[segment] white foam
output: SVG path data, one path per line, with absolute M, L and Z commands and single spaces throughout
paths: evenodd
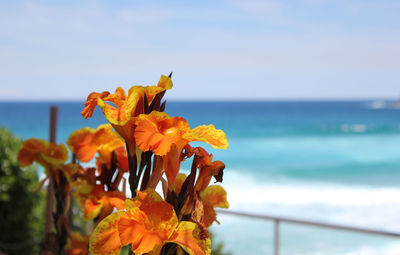
M 238 172 L 239 171 L 226 171 L 223 185 L 229 193 L 230 203 L 233 207 L 245 204 L 253 205 L 260 204 L 271 204 L 275 203 L 293 205 L 299 205 L 318 204 L 340 206 L 363 206 L 397 204 L 400 206 L 400 188 L 388 188 L 360 186 L 349 186 L 318 183 L 273 183 L 263 182 L 252 177 Z
M 400 188 L 337 185 L 330 183 L 303 182 L 291 180 L 280 181 L 260 179 L 249 175 L 242 171 L 227 169 L 224 175 L 224 180 L 222 184 L 228 192 L 228 200 L 232 210 L 260 214 L 283 216 L 323 222 L 400 232 Z M 298 225 L 284 225 L 284 238 L 291 243 L 290 249 L 292 254 L 329 255 L 383 255 L 400 255 L 400 244 L 394 239 L 387 239 L 342 231 L 336 231 L 334 235 L 323 228 L 298 228 Z M 271 251 L 272 239 L 272 225 L 264 225 L 259 222 L 254 222 L 250 219 L 238 218 L 234 216 L 219 214 L 218 219 L 222 224 L 213 228 L 219 240 L 224 240 L 226 248 L 236 254 L 242 254 L 246 252 L 250 254 L 265 254 Z M 313 243 L 302 243 L 304 235 Z M 339 245 L 340 249 L 333 249 L 335 245 Z M 269 244 L 265 247 L 261 244 L 265 242 Z M 302 252 L 309 247 L 307 253 Z
M 381 100 L 376 100 L 378 101 L 374 101 L 368 104 L 367 107 L 369 109 L 383 109 L 387 107 L 387 103 L 386 102 Z
M 267 214 L 328 222 L 396 231 L 400 231 L 400 188 L 385 188 L 362 186 L 350 186 L 319 183 L 287 181 L 279 183 L 274 183 L 257 179 L 248 175 L 241 174 L 237 171 L 225 171 L 224 181 L 222 185 L 227 191 L 231 210 L 263 214 Z
M 393 245 L 388 245 L 380 248 L 362 247 L 358 249 L 355 251 L 347 253 L 346 255 L 399 255 L 400 253 L 400 244 L 391 244 Z
M 366 131 L 367 130 L 367 126 L 363 124 L 353 124 L 351 125 L 347 124 L 343 124 L 342 126 L 341 124 L 341 129 L 343 132 L 347 132 L 362 133 Z

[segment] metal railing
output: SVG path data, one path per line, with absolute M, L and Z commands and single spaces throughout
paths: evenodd
M 327 228 L 348 231 L 377 235 L 382 236 L 387 236 L 400 238 L 400 233 L 379 230 L 375 229 L 367 228 L 356 227 L 345 225 L 327 223 L 315 221 L 305 220 L 293 218 L 285 217 L 280 217 L 268 215 L 264 215 L 240 212 L 228 210 L 217 210 L 218 213 L 242 217 L 272 221 L 274 222 L 274 229 L 273 227 L 274 235 L 274 245 L 273 247 L 274 255 L 280 255 L 280 222 L 283 222 L 297 224 Z

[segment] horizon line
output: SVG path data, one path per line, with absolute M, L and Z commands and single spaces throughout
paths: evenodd
M 399 98 L 391 97 L 393 98 L 384 97 L 374 98 L 369 98 L 282 98 L 248 99 L 246 98 L 228 99 L 229 98 L 223 99 L 224 98 L 218 99 L 170 99 L 165 101 L 170 102 L 229 102 L 300 102 L 305 101 L 324 102 L 335 102 L 358 101 L 396 101 L 400 100 Z M 0 99 L 0 103 L 53 103 L 57 102 L 64 103 L 84 103 L 86 100 L 72 99 Z

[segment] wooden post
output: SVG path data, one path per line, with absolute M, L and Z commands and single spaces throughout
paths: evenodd
M 53 185 L 53 181 L 50 177 L 47 189 L 46 213 L 45 232 L 45 236 L 50 233 L 52 233 L 53 219 L 53 206 L 54 208 L 53 201 L 54 194 Z M 53 143 L 57 142 L 56 141 L 57 121 L 58 108 L 56 106 L 52 106 L 50 109 L 50 120 L 49 131 L 50 129 L 49 136 L 49 141 Z

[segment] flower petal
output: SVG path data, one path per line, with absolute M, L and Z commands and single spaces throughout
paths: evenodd
M 94 110 L 97 105 L 97 98 L 102 98 L 107 97 L 110 93 L 106 91 L 99 93 L 93 92 L 87 97 L 87 101 L 83 104 L 85 105 L 84 109 L 81 111 L 81 115 L 86 119 L 90 117 L 92 117 Z
M 124 98 L 124 94 L 121 93 L 122 88 L 117 88 L 116 93 L 108 97 L 103 99 L 99 98 L 97 104 L 102 110 L 104 115 L 109 122 L 114 125 L 123 126 L 133 117 L 137 115 L 135 111 L 139 103 L 143 101 L 143 87 L 139 86 L 135 86 L 134 89 L 131 88 L 126 99 Z M 111 105 L 106 103 L 107 99 L 114 103 L 117 107 Z
M 160 246 L 163 244 L 163 241 L 159 235 L 155 232 L 150 232 L 143 236 L 143 237 L 136 249 L 132 246 L 132 251 L 139 255 L 142 254 L 147 253 L 153 250 L 154 250 L 155 247 Z
M 118 223 L 118 229 L 120 238 L 122 245 L 126 245 L 131 244 L 133 249 L 140 245 L 140 242 L 147 231 L 145 224 L 146 219 L 146 215 L 137 208 L 134 208 L 122 214 Z
M 175 223 L 174 217 L 176 217 L 173 206 L 163 200 L 161 196 L 153 189 L 148 189 L 144 191 L 137 191 L 137 197 L 133 199 L 125 201 L 125 205 L 127 210 L 133 209 L 134 208 L 138 208 L 146 214 L 151 221 L 153 218 L 163 221 L 169 221 Z
M 22 166 L 26 166 L 32 164 L 34 160 L 41 165 L 46 168 L 55 167 L 60 165 L 64 163 L 68 158 L 68 152 L 66 148 L 63 144 L 58 145 L 54 143 L 49 143 L 46 141 L 41 139 L 31 138 L 24 141 L 23 145 L 18 155 L 18 159 L 21 165 Z
M 118 228 L 118 223 L 122 214 L 125 212 L 120 211 L 110 215 L 101 221 L 94 230 L 90 238 L 89 249 L 90 247 L 90 254 L 95 255 L 102 255 L 106 254 L 111 255 L 115 255 L 120 254 L 120 249 L 121 251 L 122 246 L 119 235 Z
M 95 130 L 91 128 L 87 127 L 75 131 L 68 137 L 67 144 L 69 147 L 76 155 L 78 160 L 82 162 L 90 162 L 98 151 L 102 163 L 109 163 L 111 160 L 111 153 L 118 148 L 124 146 L 124 142 L 112 131 L 112 126 L 108 124 L 104 125 L 101 125 Z
M 91 198 L 86 200 L 83 208 L 83 216 L 82 214 L 83 219 L 87 221 L 90 220 L 95 219 L 100 213 L 103 204 L 101 200 L 97 200 L 97 199 L 93 197 Z
M 211 240 L 208 238 L 203 239 L 200 233 L 201 231 L 195 223 L 186 221 L 181 221 L 177 227 L 174 233 L 168 241 L 178 244 L 180 246 L 187 252 L 191 255 L 206 255 L 211 254 Z
M 18 154 L 18 160 L 22 167 L 32 164 L 34 160 L 35 161 L 44 167 L 47 168 L 51 166 L 57 166 L 63 164 L 68 158 L 68 152 L 66 147 L 62 144 L 58 145 L 54 143 L 50 143 L 41 139 L 31 138 L 24 141 L 21 149 Z
M 68 152 L 66 146 L 63 144 L 58 145 L 53 143 L 50 143 L 49 149 L 46 153 L 42 153 L 40 154 L 41 160 L 38 160 L 38 163 L 41 163 L 42 165 L 51 164 L 49 165 L 57 166 L 62 164 L 66 161 L 68 160 Z
M 157 155 L 163 156 L 169 151 L 174 140 L 171 136 L 171 132 L 168 132 L 169 136 L 162 131 L 166 130 L 160 129 L 163 125 L 165 128 L 165 121 L 171 119 L 166 113 L 154 111 L 147 115 L 143 114 L 138 116 L 137 122 L 137 126 L 135 130 L 135 138 L 137 145 L 141 150 L 146 151 L 151 150 Z
M 218 185 L 210 185 L 201 193 L 201 197 L 203 201 L 206 201 L 214 206 L 214 207 L 227 208 L 229 207 L 229 203 L 227 201 L 227 193 L 223 187 Z
M 88 162 L 93 159 L 94 156 L 97 150 L 98 145 L 94 143 L 93 144 L 95 130 L 89 127 L 84 127 L 84 128 L 77 130 L 70 134 L 69 138 L 68 138 L 67 142 L 66 142 L 70 149 L 76 156 L 79 161 L 84 162 Z
M 228 142 L 225 133 L 221 130 L 217 130 L 214 125 L 203 125 L 197 127 L 193 129 L 189 132 L 183 135 L 183 138 L 187 139 L 189 141 L 200 141 L 208 143 L 214 148 L 225 149 L 228 147 Z
M 31 138 L 24 141 L 23 145 L 18 154 L 18 160 L 22 168 L 23 167 L 24 167 L 32 164 L 33 162 L 37 157 L 38 153 L 45 152 L 50 144 L 47 141 L 39 139 Z
M 199 175 L 196 182 L 195 189 L 195 190 L 200 192 L 207 188 L 211 180 L 212 176 L 214 176 L 217 180 L 217 182 L 222 182 L 223 171 L 225 167 L 224 163 L 220 161 L 214 161 L 208 166 L 201 166 L 200 169 Z
M 125 209 L 125 202 L 123 196 L 122 198 L 122 194 L 120 195 L 113 196 L 109 195 L 108 200 L 111 206 L 115 207 L 116 209 L 121 210 Z M 106 192 L 109 193 L 111 192 Z
M 216 207 L 224 208 L 228 208 L 229 207 L 229 203 L 227 201 L 227 194 L 223 187 L 222 187 L 218 185 L 209 185 L 204 191 L 200 193 L 200 196 L 203 202 L 204 208 L 204 215 L 203 222 L 206 227 L 209 227 L 215 220 L 216 222 L 216 213 L 214 209 Z
M 167 90 L 171 89 L 173 86 L 173 84 L 171 78 L 167 76 L 163 75 L 161 75 L 160 79 L 157 86 L 163 88 Z

